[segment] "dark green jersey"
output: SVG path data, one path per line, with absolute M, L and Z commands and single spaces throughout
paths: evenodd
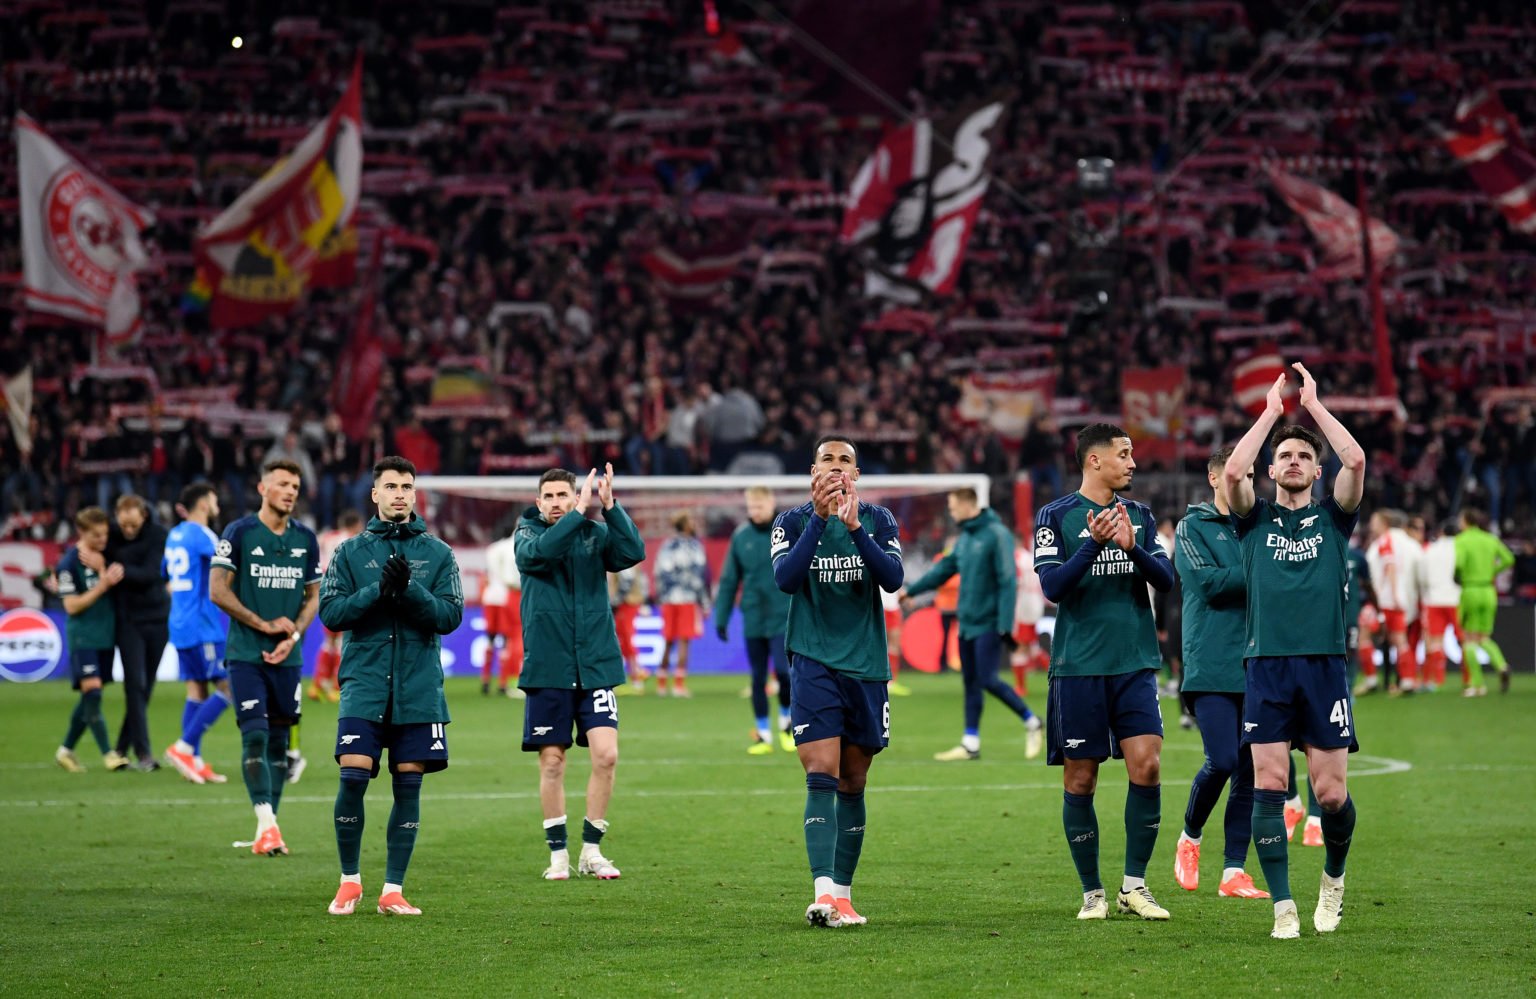
M 859 503 L 860 538 L 854 537 L 838 517 L 822 522 L 809 503 L 781 513 L 775 521 L 770 543 L 776 582 L 790 594 L 786 636 L 786 651 L 818 661 L 829 668 L 866 681 L 888 681 L 890 677 L 883 609 L 877 581 L 884 580 L 887 589 L 893 592 L 900 587 L 901 550 L 897 525 L 889 509 L 871 504 Z M 800 548 L 809 565 L 801 566 L 791 553 L 805 533 L 820 532 L 815 548 Z M 883 560 L 880 566 L 866 564 L 876 558 Z M 894 577 L 887 578 L 894 565 Z
M 66 625 L 66 639 L 71 650 L 112 650 L 115 643 L 115 615 L 113 598 L 110 592 L 101 596 L 89 607 L 77 614 L 69 615 Z M 98 573 L 84 565 L 79 558 L 78 548 L 71 548 L 64 556 L 56 570 L 59 597 L 84 595 L 96 586 L 100 578 Z
M 1127 553 L 1112 543 L 1100 549 L 1091 539 L 1087 519 L 1104 508 L 1076 492 L 1045 505 L 1036 515 L 1034 565 L 1044 584 L 1044 572 L 1066 566 L 1085 544 L 1097 552 L 1080 577 L 1057 601 L 1059 608 L 1051 645 L 1050 676 L 1108 676 L 1161 667 L 1161 658 L 1146 577 Z M 1156 539 L 1156 521 L 1147 505 L 1117 497 L 1113 502 L 1124 502 L 1131 520 L 1137 544 L 1149 557 L 1169 561 Z
M 1348 547 L 1358 513 L 1343 511 L 1332 496 L 1294 511 L 1259 497 L 1246 517 L 1232 516 L 1242 547 L 1248 598 L 1244 658 L 1346 654 L 1345 600 L 1348 577 Z
M 296 621 L 303 606 L 305 587 L 320 582 L 318 544 L 315 534 L 305 525 L 291 519 L 284 534 L 276 535 L 254 514 L 232 522 L 225 530 L 216 547 L 211 569 L 232 572 L 231 592 L 249 611 L 266 620 L 286 617 Z M 231 617 L 226 652 L 226 660 L 263 664 L 262 653 L 272 651 L 284 637 L 259 633 Z M 283 666 L 302 665 L 302 643 L 295 643 Z

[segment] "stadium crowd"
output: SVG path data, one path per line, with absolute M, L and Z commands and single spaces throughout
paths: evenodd
M 995 176 L 955 294 L 905 311 L 862 294 L 863 262 L 837 238 L 842 195 L 886 123 L 823 80 L 783 20 L 758 4 L 721 2 L 718 35 L 697 2 L 540 3 L 514 6 L 354 9 L 353 4 L 268 4 L 231 23 L 220 4 L 173 3 L 153 22 L 131 7 L 86 12 L 53 2 L 3 4 L 15 29 L 0 34 L 0 107 L 24 109 L 157 215 L 156 272 L 145 281 L 145 335 L 108 356 L 89 331 L 22 312 L 18 243 L 0 242 L 0 357 L 29 359 L 37 393 L 28 452 L 0 420 L 0 516 L 10 537 L 65 534 L 74 509 L 132 489 L 165 506 L 189 480 L 212 479 L 229 518 L 253 508 L 256 469 L 278 454 L 304 465 L 305 507 L 319 529 L 366 501 L 367 471 L 382 454 L 404 454 L 424 473 L 468 474 L 614 463 L 620 474 L 780 471 L 820 433 L 840 429 L 861 441 L 865 472 L 1028 472 L 1044 498 L 1061 491 L 1077 425 L 1121 412 L 1121 372 L 1129 366 L 1185 365 L 1189 481 L 1200 483 L 1206 453 L 1251 422 L 1233 400 L 1231 368 L 1245 351 L 1276 336 L 1287 359 L 1304 358 L 1328 395 L 1361 401 L 1350 422 L 1371 460 L 1365 508 L 1400 507 L 1439 521 L 1469 501 L 1490 511 L 1495 529 L 1528 539 L 1536 506 L 1536 417 L 1518 390 L 1491 406 L 1488 389 L 1529 386 L 1535 313 L 1525 310 L 1536 256 L 1460 170 L 1436 135 L 1471 89 L 1492 80 L 1515 117 L 1532 120 L 1536 8 L 1516 2 L 1370 3 L 1293 20 L 1293 5 L 1249 3 L 1053 5 L 1011 2 L 902 3 L 929 25 L 904 104 L 936 111 L 1001 91 L 1010 107 L 989 164 Z M 348 441 L 329 389 L 366 295 L 316 292 L 287 318 L 218 333 L 187 303 L 193 234 L 329 109 L 358 49 L 364 52 L 365 171 L 360 246 L 383 232 L 376 332 L 388 362 L 368 437 Z M 1263 157 L 1353 199 L 1359 170 L 1371 209 L 1402 237 L 1383 280 L 1399 406 L 1374 383 L 1371 321 L 1360 280 L 1321 281 L 1317 245 L 1264 178 Z M 1054 371 L 1053 418 L 1037 418 L 1019 441 L 957 412 L 971 372 L 1042 366 Z M 1113 188 L 1084 193 L 1074 164 L 1091 155 L 1117 161 Z M 16 173 L 0 166 L 0 215 L 15 226 Z M 816 31 L 813 3 L 799 22 Z

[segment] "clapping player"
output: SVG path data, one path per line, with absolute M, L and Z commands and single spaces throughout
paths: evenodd
M 420 826 L 420 796 L 424 774 L 441 771 L 449 765 L 446 726 L 450 720 L 443 692 L 440 639 L 461 624 L 464 603 L 459 568 L 450 546 L 428 532 L 416 512 L 415 465 L 403 457 L 389 455 L 374 465 L 372 497 L 378 511 L 362 533 L 341 543 L 330 559 L 321 590 L 320 615 L 328 630 L 349 633 L 338 672 L 342 682 L 335 756 L 340 768 L 340 786 L 334 808 L 335 832 L 341 868 L 341 883 L 328 911 L 335 916 L 351 914 L 362 895 L 360 855 L 364 826 L 364 799 L 370 779 L 377 777 L 382 754 L 387 749 L 394 797 L 386 832 L 386 872 L 376 911 L 388 915 L 420 915 L 403 895 L 403 885 Z
M 1052 644 L 1048 697 L 1048 764 L 1063 767 L 1065 835 L 1084 890 L 1079 920 L 1106 919 L 1109 913 L 1098 865 L 1099 828 L 1093 801 L 1100 765 L 1109 757 L 1124 758 L 1129 782 L 1124 809 L 1127 842 L 1118 909 L 1153 921 L 1170 918 L 1145 885 L 1145 876 L 1160 826 L 1160 754 L 1163 736 L 1157 681 L 1161 658 L 1147 585 L 1165 592 L 1174 584 L 1174 568 L 1155 536 L 1156 521 L 1149 507 L 1118 495 L 1130 488 L 1136 466 L 1128 433 L 1115 425 L 1093 423 L 1080 431 L 1076 450 L 1083 477 L 1079 490 L 1042 507 L 1035 521 L 1035 566 L 1045 596 L 1060 607 Z
M 837 927 L 867 922 L 851 905 L 851 889 L 866 829 L 865 784 L 874 756 L 889 744 L 890 718 L 887 683 L 890 678 L 883 611 L 878 591 L 895 592 L 902 586 L 903 574 L 897 524 L 887 508 L 859 501 L 856 485 L 859 475 L 856 445 L 845 437 L 829 435 L 817 441 L 812 468 L 811 501 L 779 514 L 771 538 L 774 576 L 779 588 L 790 595 L 786 640 L 791 666 L 793 736 L 807 777 L 804 833 L 813 882 L 813 901 L 804 914 L 812 926 Z
M 526 693 L 522 749 L 539 755 L 540 797 L 550 861 L 542 876 L 548 880 L 567 880 L 570 875 L 564 781 L 566 758 L 575 728 L 575 744 L 590 748 L 591 766 L 577 873 L 610 880 L 622 872 L 601 852 L 600 844 L 608 828 L 606 815 L 613 789 L 618 750 L 618 706 L 614 690 L 626 680 L 608 595 L 607 572 L 620 572 L 645 560 L 645 545 L 632 519 L 614 497 L 612 465 L 606 465 L 602 477 L 591 471 L 577 494 L 574 473 L 552 468 L 539 477 L 537 505 L 524 513 L 515 532 L 517 566 L 522 576 L 522 612 L 525 658 L 519 685 Z M 603 524 L 585 517 L 595 495 L 601 504 Z
M 1300 363 L 1294 365 L 1302 380 L 1300 403 L 1321 429 L 1343 465 L 1327 498 L 1315 503 L 1311 491 L 1322 475 L 1323 445 L 1315 432 L 1296 425 L 1273 429 L 1284 413 L 1284 373 L 1267 393 L 1265 411 L 1236 446 L 1223 471 L 1234 523 L 1242 545 L 1248 601 L 1245 650 L 1244 740 L 1251 748 L 1255 771 L 1253 838 L 1275 911 L 1273 938 L 1298 938 L 1300 922 L 1290 888 L 1284 809 L 1291 744 L 1305 745 L 1309 778 L 1322 809 L 1321 826 L 1326 855 L 1313 927 L 1320 933 L 1336 930 L 1342 916 L 1345 865 L 1356 817 L 1346 784 L 1348 753 L 1359 749 L 1349 693 L 1345 615 L 1348 549 L 1363 491 L 1366 458 L 1358 443 L 1320 401 L 1312 375 Z M 1278 487 L 1275 501 L 1258 498 L 1247 474 L 1267 439 L 1274 454 L 1268 472 Z

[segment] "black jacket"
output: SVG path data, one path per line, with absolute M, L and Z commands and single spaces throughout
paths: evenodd
M 119 620 L 139 623 L 162 623 L 169 620 L 170 599 L 162 569 L 165 545 L 168 535 L 166 528 L 152 521 L 147 521 L 137 536 L 131 540 L 126 539 L 114 522 L 111 527 L 105 557 L 107 564 L 118 562 L 124 566 L 124 578 L 113 592 Z

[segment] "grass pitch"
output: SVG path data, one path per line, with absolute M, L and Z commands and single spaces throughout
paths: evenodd
M 625 871 L 621 881 L 546 883 L 534 760 L 519 752 L 521 703 L 482 696 L 470 681 L 449 681 L 451 769 L 427 779 L 407 895 L 426 915 L 385 919 L 371 911 L 382 875 L 388 780 L 371 787 L 363 861 L 364 903 L 352 918 L 325 914 L 338 875 L 332 833 L 334 705 L 308 703 L 302 740 L 311 767 L 283 798 L 280 821 L 293 856 L 268 859 L 229 846 L 255 829 L 238 773 L 238 735 L 228 716 L 206 738 L 205 754 L 232 783 L 194 788 L 171 772 L 106 774 L 86 739 L 88 774 L 69 776 L 49 763 L 74 701 L 62 683 L 0 686 L 0 817 L 8 847 L 0 864 L 5 995 L 643 995 L 764 996 L 818 992 L 839 995 L 1307 995 L 1338 987 L 1353 995 L 1531 995 L 1536 804 L 1536 683 L 1519 676 L 1514 694 L 1466 702 L 1449 692 L 1407 700 L 1362 699 L 1356 711 L 1364 751 L 1350 762 L 1359 811 L 1343 927 L 1329 938 L 1310 931 L 1322 850 L 1292 844 L 1292 877 L 1305 929 L 1301 941 L 1270 941 L 1270 903 L 1218 898 L 1221 807 L 1207 829 L 1201 891 L 1177 888 L 1170 869 L 1190 778 L 1201 762 L 1197 733 L 1171 728 L 1164 754 L 1164 824 L 1148 883 L 1173 916 L 1165 925 L 1114 917 L 1102 925 L 1075 922 L 1080 893 L 1060 828 L 1060 773 L 1023 758 L 1023 731 L 992 702 L 983 723 L 983 759 L 939 764 L 930 755 L 955 743 L 960 723 L 959 678 L 906 675 L 916 694 L 893 704 L 893 744 L 871 772 L 869 830 L 855 894 L 868 927 L 812 931 L 801 919 L 810 888 L 801 832 L 803 777 L 793 754 L 746 755 L 751 714 L 738 678 L 697 677 L 693 701 L 624 697 L 619 777 L 606 851 Z M 1106 886 L 1118 883 L 1125 770 L 1106 765 L 1098 797 Z M 182 709 L 179 684 L 160 685 L 150 721 L 157 747 L 173 739 Z M 586 757 L 572 752 L 572 831 L 578 830 Z M 105 701 L 115 729 L 122 694 L 110 687 Z

